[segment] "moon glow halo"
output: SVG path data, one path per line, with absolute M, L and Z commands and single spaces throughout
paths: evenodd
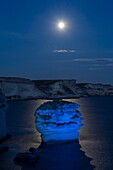
M 65 28 L 65 23 L 61 21 L 61 22 L 58 23 L 58 27 L 61 31 L 62 30 Z

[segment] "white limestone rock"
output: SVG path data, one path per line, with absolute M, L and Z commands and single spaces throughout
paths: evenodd
M 46 97 L 46 95 L 38 89 L 36 88 L 35 84 L 31 81 L 25 82 L 27 81 L 23 82 L 25 81 L 21 82 L 21 81 L 14 82 L 14 79 L 13 82 L 11 78 L 11 80 L 9 79 L 8 78 L 6 82 L 6 80 L 1 80 L 0 85 L 0 87 L 7 98 L 8 99 L 12 100 L 15 99 L 24 99 L 35 98 Z
M 31 80 L 23 78 L 9 77 L 0 77 L 0 87 L 7 98 L 8 100 L 12 100 L 17 99 L 15 100 L 22 99 L 29 99 L 36 98 L 34 99 L 45 98 L 49 98 L 47 99 L 56 98 L 77 98 L 83 96 L 104 96 L 106 95 L 113 96 L 113 86 L 111 85 L 96 84 L 88 83 L 76 83 L 76 80 Z

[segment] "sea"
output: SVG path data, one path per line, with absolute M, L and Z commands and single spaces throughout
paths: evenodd
M 64 99 L 66 100 L 80 104 L 79 111 L 81 112 L 84 119 L 82 123 L 84 124 L 79 131 L 79 139 L 77 143 L 57 144 L 59 145 L 44 146 L 41 157 L 42 157 L 36 165 L 22 165 L 15 163 L 13 159 L 17 153 L 26 152 L 32 147 L 36 148 L 40 147 L 41 143 L 41 138 L 35 126 L 35 118 L 34 114 L 37 108 L 42 104 L 48 100 L 36 100 L 16 101 L 12 101 L 8 103 L 9 106 L 7 111 L 6 116 L 8 132 L 13 136 L 4 143 L 9 146 L 9 151 L 4 153 L 0 154 L 0 170 L 36 170 L 34 169 L 41 170 L 59 170 L 63 169 L 68 170 L 87 170 L 91 169 L 100 170 L 113 170 L 113 96 L 98 96 L 96 97 L 84 97 L 77 99 Z

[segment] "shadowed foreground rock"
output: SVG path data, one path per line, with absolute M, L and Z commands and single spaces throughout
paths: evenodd
M 25 163 L 31 164 L 35 163 L 39 158 L 40 160 L 40 156 L 32 153 L 27 152 L 25 153 L 19 153 L 15 156 L 14 161 L 18 162 L 22 163 L 20 162 Z
M 9 147 L 5 145 L 1 144 L 0 145 L 0 153 L 8 151 Z
M 7 103 L 5 97 L 2 92 L 0 88 L 0 153 L 8 151 L 8 146 L 1 144 L 1 142 L 2 142 L 7 138 L 10 136 L 7 132 L 6 121 L 6 115 L 5 115 L 7 108 Z
M 0 91 L 0 141 L 1 141 L 6 138 L 7 134 L 6 121 L 6 115 L 5 114 L 7 109 L 7 105 L 5 97 L 1 91 L 1 88 Z
M 34 154 L 35 156 L 40 155 L 40 159 L 36 159 L 38 160 L 33 163 L 35 164 L 29 164 L 29 162 L 27 166 L 26 161 L 23 163 L 20 161 L 18 161 L 17 165 L 21 166 L 21 170 L 86 170 L 93 170 L 95 167 L 92 165 L 90 163 L 92 159 L 86 156 L 84 152 L 79 149 L 81 148 L 78 141 L 75 142 L 70 142 L 59 144 L 58 143 L 56 144 L 46 145 L 48 144 L 41 144 L 39 148 L 35 149 L 32 149 L 32 155 Z

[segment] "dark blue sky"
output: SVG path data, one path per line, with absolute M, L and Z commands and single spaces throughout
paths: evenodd
M 113 83 L 113 14 L 113 1 L 111 0 L 108 1 L 104 0 L 58 0 L 57 1 L 53 0 L 5 0 L 0 2 L 0 76 L 16 76 L 29 78 L 34 79 L 76 79 L 80 82 L 92 82 Z M 66 28 L 62 31 L 58 29 L 57 24 L 60 20 L 66 22 Z

